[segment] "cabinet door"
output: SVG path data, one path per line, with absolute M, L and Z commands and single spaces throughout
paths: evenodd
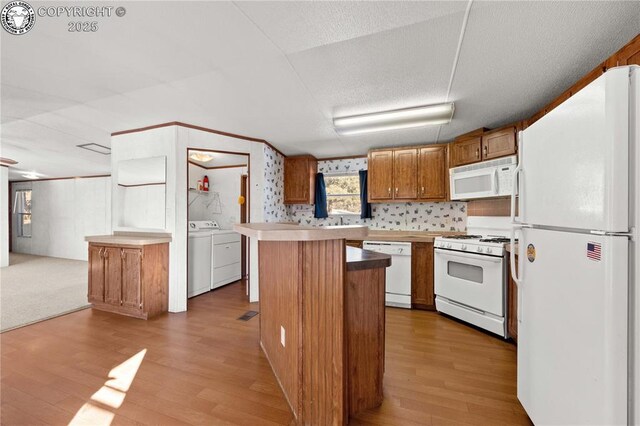
M 517 287 L 512 277 L 510 271 L 508 274 L 508 286 L 507 290 L 508 294 L 507 309 L 507 335 L 517 342 L 518 327 L 517 316 L 518 298 Z M 516 270 L 517 268 L 517 261 L 518 257 L 516 255 Z
M 512 155 L 516 153 L 516 149 L 515 126 L 490 132 L 482 136 L 482 159 L 487 160 Z
M 122 264 L 122 307 L 141 309 L 142 298 L 141 289 L 141 272 L 142 250 L 140 249 L 121 248 Z
M 373 151 L 369 153 L 368 168 L 368 198 L 370 202 L 392 200 L 393 174 L 393 150 L 387 150 L 385 151 Z
M 418 150 L 414 148 L 410 149 L 393 150 L 393 180 L 394 184 L 393 197 L 396 200 L 414 200 L 418 198 L 417 183 L 418 159 Z
M 481 161 L 481 136 L 468 139 L 457 141 L 451 144 L 450 148 L 451 150 L 451 167 L 469 164 Z
M 105 302 L 109 304 L 120 306 L 121 304 L 122 267 L 122 262 L 120 248 L 114 247 L 106 247 L 103 253 L 105 260 Z
M 299 203 L 308 203 L 309 195 L 309 158 L 294 158 L 285 158 L 284 165 L 284 203 L 292 204 Z
M 420 243 L 412 243 L 411 276 L 412 289 L 411 294 L 411 299 L 412 307 L 418 309 L 435 310 L 434 280 L 434 248 L 433 243 Z
M 105 296 L 105 264 L 103 256 L 104 247 L 89 244 L 89 265 L 88 288 L 88 301 L 91 303 L 104 302 Z
M 418 193 L 420 199 L 425 200 L 442 201 L 446 199 L 446 185 L 447 181 L 446 174 L 446 146 L 442 146 L 420 148 L 419 153 L 418 180 Z

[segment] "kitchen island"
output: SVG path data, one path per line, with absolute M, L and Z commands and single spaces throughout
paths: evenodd
M 383 399 L 382 384 L 384 368 L 385 282 L 385 268 L 392 264 L 389 256 L 346 246 L 345 240 L 367 236 L 368 228 L 363 226 L 314 228 L 287 224 L 235 224 L 234 231 L 259 241 L 260 307 L 260 343 L 298 424 L 347 424 L 350 415 L 380 405 Z

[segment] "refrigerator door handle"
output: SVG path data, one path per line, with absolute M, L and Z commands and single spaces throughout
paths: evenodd
M 511 190 L 510 205 L 510 216 L 512 224 L 521 224 L 522 222 L 516 220 L 516 190 L 519 184 L 519 178 L 521 170 L 521 164 L 520 162 L 514 170 Z M 522 197 L 522 191 L 520 191 L 520 197 Z
M 518 277 L 516 269 L 516 261 L 515 257 L 516 253 L 515 251 L 516 243 L 515 237 L 516 231 L 521 229 L 520 225 L 516 224 L 512 226 L 510 234 L 510 270 L 512 278 L 515 284 L 520 288 L 522 279 L 521 277 Z M 519 246 L 518 249 L 519 252 Z

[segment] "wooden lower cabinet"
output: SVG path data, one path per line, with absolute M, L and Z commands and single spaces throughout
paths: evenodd
M 411 275 L 411 301 L 413 309 L 435 310 L 434 275 L 434 246 L 433 242 L 412 242 Z
M 362 249 L 363 247 L 363 241 L 359 240 L 346 240 L 346 245 L 349 246 Z
M 518 329 L 518 323 L 517 318 L 518 312 L 518 289 L 512 277 L 509 268 L 508 271 L 507 298 L 507 335 L 517 343 Z M 517 268 L 518 257 L 516 254 L 516 270 Z
M 89 243 L 89 266 L 88 301 L 92 304 L 93 308 L 143 319 L 147 319 L 160 314 L 168 310 L 168 272 L 169 252 L 168 243 L 139 246 L 120 246 Z

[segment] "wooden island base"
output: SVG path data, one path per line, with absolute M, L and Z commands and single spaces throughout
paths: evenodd
M 346 424 L 350 415 L 381 405 L 383 398 L 382 383 L 384 370 L 385 268 L 392 263 L 389 256 L 345 246 L 345 239 L 312 241 L 259 241 L 261 345 L 299 424 Z

